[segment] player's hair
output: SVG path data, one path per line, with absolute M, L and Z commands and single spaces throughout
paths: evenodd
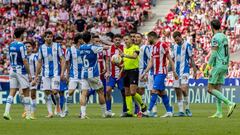
M 20 38 L 23 33 L 24 33 L 26 29 L 22 27 L 19 27 L 15 29 L 14 34 L 15 38 Z
M 130 34 L 125 34 L 124 37 L 131 37 Z
M 144 36 L 140 33 L 138 31 L 136 34 L 141 36 L 142 37 Z
M 156 32 L 152 31 L 148 33 L 147 36 L 150 37 L 158 38 L 158 36 Z
M 24 44 L 31 44 L 29 45 L 33 46 L 33 42 L 29 41 L 25 41 Z
M 93 35 L 92 38 L 99 38 L 99 36 L 97 35 Z
M 123 37 L 119 34 L 115 34 L 113 38 L 121 38 Z
M 221 27 L 221 22 L 219 20 L 215 19 L 214 18 L 211 22 L 211 27 L 216 30 L 219 30 Z
M 179 31 L 175 31 L 173 34 L 173 38 L 180 37 L 181 37 L 181 33 Z
M 77 33 L 74 37 L 74 43 L 77 44 L 79 39 L 82 39 L 82 34 L 81 33 Z
M 48 35 L 52 35 L 54 34 L 50 31 L 46 31 L 44 34 L 44 38 L 45 37 Z
M 84 32 L 82 36 L 83 39 L 85 43 L 89 43 L 91 41 L 91 37 L 92 37 L 90 32 Z
M 63 40 L 63 37 L 61 35 L 57 35 L 55 38 L 55 40 Z
M 130 34 L 136 34 L 136 32 L 132 31 L 128 34 L 132 35 Z
M 34 49 L 36 46 L 35 42 L 34 42 L 30 40 L 26 41 L 24 43 L 26 46 L 26 44 L 30 44 Z

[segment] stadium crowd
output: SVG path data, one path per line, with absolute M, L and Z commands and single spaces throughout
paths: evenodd
M 82 32 L 87 30 L 92 33 L 99 34 L 106 43 L 111 40 L 106 35 L 110 37 L 114 34 L 121 34 L 123 35 L 129 32 L 136 31 L 138 26 L 144 25 L 144 20 L 150 19 L 152 17 L 150 1 L 146 0 L 130 1 L 117 0 L 114 2 L 110 2 L 106 0 L 95 0 L 90 1 L 84 0 L 59 0 L 55 1 L 49 0 L 33 0 L 29 1 L 25 0 L 13 0 L 10 2 L 7 0 L 3 0 L 0 10 L 0 74 L 8 75 L 9 62 L 7 58 L 7 48 L 9 44 L 13 39 L 13 34 L 14 28 L 21 26 L 27 27 L 28 30 L 25 34 L 25 40 L 34 40 L 37 46 L 43 44 L 43 40 L 41 36 L 46 30 L 50 30 L 54 32 L 55 37 L 59 37 L 63 40 L 62 44 L 64 49 L 68 45 L 76 32 Z M 164 21 L 159 18 L 153 30 L 158 33 L 169 45 L 173 45 L 172 32 L 177 29 L 181 31 L 186 39 L 193 45 L 196 63 L 200 69 L 198 73 L 198 78 L 203 78 L 202 68 L 209 58 L 210 54 L 210 43 L 212 35 L 210 29 L 210 20 L 216 18 L 221 20 L 224 31 L 228 35 L 231 54 L 239 50 L 240 50 L 240 20 L 239 16 L 240 12 L 240 6 L 237 0 L 230 1 L 226 0 L 217 1 L 215 0 L 179 0 L 176 5 L 166 16 Z M 229 72 L 228 77 L 231 78 L 240 77 L 240 62 L 234 62 L 232 61 L 229 67 Z
M 230 46 L 230 54 L 240 50 L 240 3 L 236 0 L 230 0 L 231 4 L 228 3 L 228 1 L 220 0 L 221 1 L 213 0 L 179 0 L 174 8 L 173 7 L 166 16 L 164 20 L 159 19 L 154 27 L 154 31 L 163 37 L 165 41 L 169 43 L 169 45 L 173 45 L 174 41 L 171 35 L 175 31 L 173 30 L 178 30 L 182 32 L 185 38 L 193 45 L 194 51 L 194 55 L 196 64 L 200 67 L 200 71 L 198 73 L 198 78 L 202 78 L 203 76 L 202 70 L 204 65 L 208 60 L 210 56 L 210 45 L 212 34 L 210 27 L 210 20 L 215 19 L 220 19 L 222 23 L 222 28 L 224 32 L 228 37 Z M 233 62 L 233 60 L 230 64 L 228 77 L 233 78 L 240 77 L 240 62 Z
M 150 19 L 152 15 L 150 1 L 148 0 L 140 0 L 136 2 L 132 0 L 127 1 L 121 0 L 110 1 L 104 0 L 55 0 L 11 0 L 4 0 L 0 4 L 0 74 L 8 74 L 9 62 L 7 58 L 7 52 L 8 46 L 14 38 L 13 35 L 14 29 L 21 26 L 27 28 L 27 32 L 24 34 L 25 40 L 32 40 L 38 45 L 44 44 L 43 43 L 42 35 L 46 30 L 50 30 L 54 33 L 55 37 L 59 37 L 63 40 L 62 44 L 65 49 L 67 44 L 73 39 L 74 35 L 78 32 L 82 32 L 87 30 L 93 33 L 98 34 L 107 41 L 109 39 L 104 36 L 106 35 L 121 34 L 123 35 L 131 31 L 137 31 L 137 27 L 144 24 L 144 20 Z

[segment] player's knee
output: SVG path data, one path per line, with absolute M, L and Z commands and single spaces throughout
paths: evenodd
M 107 87 L 107 92 L 106 90 L 107 94 L 111 94 L 112 90 L 112 88 L 111 87 Z
M 83 90 L 81 93 L 82 96 L 87 96 L 88 92 L 87 90 Z
M 36 99 L 36 94 L 31 94 L 31 98 L 34 99 Z
M 57 90 L 53 90 L 52 94 L 53 93 L 55 95 L 59 94 L 58 93 L 58 91 Z
M 211 95 L 212 91 L 212 86 L 210 85 L 208 85 L 208 91 L 207 89 L 208 93 L 210 93 Z

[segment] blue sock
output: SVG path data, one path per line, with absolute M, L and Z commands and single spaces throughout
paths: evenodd
M 61 95 L 60 98 L 60 106 L 61 110 L 63 110 L 64 102 L 65 104 L 65 99 L 64 95 Z
M 121 92 L 123 104 L 122 112 L 127 112 L 127 109 L 125 95 L 125 90 L 123 89 L 122 88 Z
M 88 89 L 87 100 L 88 103 L 89 99 L 90 96 L 95 94 L 95 90 L 91 89 L 89 91 Z
M 172 108 L 169 103 L 169 99 L 167 95 L 164 95 L 160 98 L 162 98 L 162 101 L 164 105 L 167 112 L 172 112 Z
M 158 97 L 158 95 L 154 93 L 151 95 L 150 105 L 149 103 L 148 111 L 152 111 L 153 106 L 155 105 Z
M 106 100 L 106 107 L 107 111 L 110 111 L 111 109 L 111 98 L 110 100 Z
M 135 100 L 135 110 L 134 114 L 137 114 L 139 111 L 139 107 L 137 103 L 136 102 Z

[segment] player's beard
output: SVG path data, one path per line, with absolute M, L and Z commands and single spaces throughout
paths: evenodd
M 153 39 L 152 41 L 151 39 L 149 42 L 150 45 L 153 45 L 154 43 Z

